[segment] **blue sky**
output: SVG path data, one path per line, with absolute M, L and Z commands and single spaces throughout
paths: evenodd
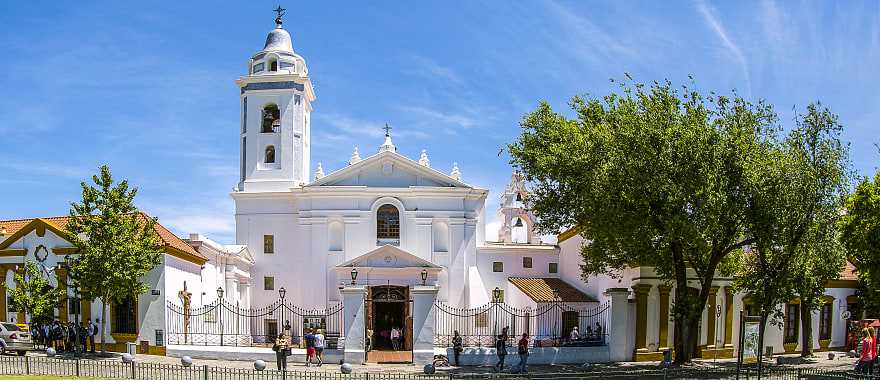
M 355 145 L 369 155 L 381 144 L 382 124 L 391 123 L 398 151 L 415 159 L 426 148 L 434 167 L 447 172 L 458 161 L 464 181 L 490 189 L 489 217 L 510 174 L 506 157 L 497 152 L 517 135 L 519 118 L 545 99 L 561 111 L 575 94 L 602 95 L 615 88 L 608 80 L 630 72 L 639 82 L 666 79 L 682 84 L 692 73 L 699 88 L 726 93 L 733 89 L 751 99 L 763 98 L 774 104 L 788 126 L 796 110 L 819 99 L 840 115 L 858 174 L 870 175 L 878 168 L 880 133 L 880 7 L 876 1 L 810 2 L 488 1 L 372 2 L 282 1 L 295 50 L 306 59 L 317 94 L 312 120 L 312 160 L 330 171 L 343 167 Z M 192 2 L 25 2 L 6 3 L 0 22 L 0 219 L 66 214 L 69 202 L 79 198 L 79 183 L 104 163 L 139 187 L 138 205 L 177 233 L 200 232 L 226 243 L 234 240 L 233 205 L 228 194 L 237 182 L 239 99 L 233 80 L 245 72 L 247 59 L 260 48 L 272 26 L 274 2 L 256 1 Z

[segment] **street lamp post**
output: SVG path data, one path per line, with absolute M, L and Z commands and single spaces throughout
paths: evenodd
M 428 273 L 424 268 L 421 272 L 421 276 L 422 284 L 425 287 L 428 276 Z
M 350 273 L 352 282 L 351 281 L 351 285 L 356 285 L 356 281 L 358 274 L 358 272 L 356 268 L 353 268 Z

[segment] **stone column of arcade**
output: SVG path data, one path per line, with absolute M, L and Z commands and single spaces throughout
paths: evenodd
M 366 286 L 356 285 L 350 285 L 344 287 L 341 291 L 345 316 L 344 321 L 344 328 L 345 336 L 343 357 L 345 363 L 356 364 L 363 364 L 365 361 L 365 328 L 366 318 L 365 301 L 367 290 Z
M 431 364 L 433 362 L 434 348 L 434 322 L 435 310 L 433 306 L 437 296 L 438 286 L 413 286 L 410 291 L 413 301 L 413 363 L 417 365 Z

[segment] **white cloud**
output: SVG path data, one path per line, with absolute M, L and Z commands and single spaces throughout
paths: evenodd
M 53 177 L 83 180 L 90 178 L 93 173 L 97 172 L 97 168 L 87 168 L 62 164 L 57 162 L 50 163 L 30 161 L 26 162 L 14 161 L 4 161 L 0 158 L 0 167 L 12 171 L 26 174 L 30 177 Z
M 403 111 L 411 113 L 420 118 L 429 120 L 435 123 L 468 129 L 477 126 L 479 123 L 477 119 L 471 117 L 461 113 L 442 112 L 425 107 L 417 106 L 402 106 L 398 107 Z
M 730 38 L 728 32 L 720 20 L 715 14 L 715 10 L 708 4 L 704 1 L 697 1 L 697 8 L 704 20 L 712 29 L 725 47 L 728 53 L 732 55 L 739 65 L 746 82 L 746 88 L 748 96 L 752 97 L 752 88 L 750 74 L 746 58 L 739 46 Z
M 454 70 L 446 66 L 441 65 L 430 59 L 418 56 L 414 59 L 419 66 L 420 72 L 422 75 L 432 79 L 441 79 L 445 80 L 451 84 L 460 85 L 464 83 L 464 82 Z

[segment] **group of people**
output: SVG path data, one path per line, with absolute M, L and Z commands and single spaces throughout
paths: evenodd
M 498 357 L 498 362 L 492 367 L 498 372 L 503 372 L 504 370 L 505 360 L 508 353 L 509 327 L 504 327 L 501 334 L 496 337 L 495 345 L 496 353 Z M 523 333 L 517 343 L 517 352 L 520 360 L 518 364 L 512 368 L 512 372 L 517 373 L 527 373 L 527 364 L 529 353 L 529 337 L 528 333 Z M 456 365 L 458 365 L 458 354 L 456 354 Z M 457 330 L 454 335 L 458 335 Z
M 308 367 L 314 364 L 320 367 L 323 363 L 323 353 L 325 345 L 325 337 L 322 330 L 306 328 L 304 332 L 303 340 L 305 344 L 306 352 L 305 364 Z M 287 366 L 287 356 L 290 356 L 292 351 L 291 337 L 289 333 L 289 329 L 285 327 L 285 331 L 277 337 L 272 349 L 276 354 L 276 361 L 278 370 L 285 370 Z
M 87 351 L 95 353 L 95 338 L 98 334 L 98 326 L 89 319 L 86 323 L 62 322 L 58 320 L 46 323 L 35 323 L 31 324 L 31 334 L 35 345 L 39 345 L 47 348 L 51 347 L 59 353 L 66 352 L 70 352 L 79 353 Z
M 870 327 L 863 328 L 861 332 L 861 352 L 860 359 L 855 368 L 856 372 L 873 375 L 873 369 L 877 362 L 877 333 L 874 328 L 869 326 Z
M 574 326 L 571 331 L 569 335 L 569 340 L 570 342 L 582 340 L 589 340 L 587 341 L 596 340 L 602 340 L 602 327 L 600 323 L 596 321 L 595 330 L 589 326 L 586 327 L 585 333 L 581 334 L 579 331 L 578 326 Z

